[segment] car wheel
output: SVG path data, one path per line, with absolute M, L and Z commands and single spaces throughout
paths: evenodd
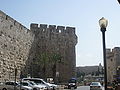
M 68 85 L 68 89 L 71 89 L 70 85 L 69 87 Z
M 33 88 L 33 90 L 38 90 L 35 88 Z
M 55 90 L 55 87 L 53 87 L 53 90 Z
M 77 87 L 74 88 L 77 89 Z
M 5 88 L 1 89 L 4 90 L 8 90 Z

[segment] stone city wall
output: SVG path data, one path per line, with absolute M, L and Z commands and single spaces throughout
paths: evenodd
M 40 66 L 34 66 L 33 62 L 37 61 L 40 58 L 37 58 L 37 56 L 45 52 L 49 53 L 54 52 L 52 53 L 57 53 L 61 54 L 64 64 L 58 64 L 57 62 L 57 72 L 59 72 L 59 79 L 60 77 L 61 81 L 65 81 L 69 79 L 70 78 L 75 76 L 76 58 L 75 50 L 75 46 L 77 43 L 77 37 L 75 33 L 75 28 L 73 27 L 68 27 L 52 25 L 40 24 L 41 25 L 35 24 L 31 24 L 30 26 L 30 30 L 12 18 L 1 11 L 0 12 L 0 80 L 4 81 L 5 80 L 14 80 L 15 72 L 15 68 L 17 68 L 17 78 L 21 77 L 20 76 L 21 71 L 22 71 L 24 75 L 30 74 L 32 76 L 36 75 L 36 77 L 41 77 L 39 76 L 44 74 L 43 73 L 41 70 Z M 51 71 L 49 65 L 48 66 L 47 75 L 50 77 L 52 77 Z
M 10 79 L 14 77 L 14 70 L 16 66 L 18 70 L 18 74 L 20 73 L 20 69 L 25 66 L 25 63 L 28 58 L 30 48 L 31 48 L 32 43 L 34 40 L 34 34 L 31 33 L 30 30 L 25 27 L 12 18 L 7 15 L 1 11 L 0 12 L 0 79 L 2 80 L 6 79 Z
M 108 82 L 112 83 L 114 80 L 118 80 L 117 79 L 120 75 L 120 68 L 119 70 L 120 62 L 120 47 L 115 47 L 111 50 L 112 49 L 108 49 L 106 50 L 106 54 L 107 68 L 107 76 Z

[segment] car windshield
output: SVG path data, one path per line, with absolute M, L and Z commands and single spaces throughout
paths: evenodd
M 94 83 L 91 83 L 91 85 L 98 85 L 100 84 L 96 82 L 92 82 Z
M 76 83 L 76 80 L 75 79 L 71 79 L 70 78 L 69 83 Z
M 26 86 L 28 86 L 28 83 L 24 82 L 22 82 L 21 85 Z

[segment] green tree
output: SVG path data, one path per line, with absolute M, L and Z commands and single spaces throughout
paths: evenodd
M 83 81 L 85 74 L 84 72 L 77 72 L 77 77 L 79 80 L 79 82 Z
M 56 83 L 56 73 L 57 63 L 64 63 L 61 61 L 62 57 L 61 55 L 56 53 L 52 53 L 51 58 L 50 56 L 50 61 L 52 64 L 52 66 L 53 78 Z
M 47 53 L 43 53 L 39 55 L 38 58 L 37 64 L 41 66 L 42 66 L 42 69 L 44 81 L 46 78 L 46 66 L 49 61 L 49 54 Z
M 43 53 L 39 55 L 37 61 L 36 60 L 36 65 L 42 67 L 43 77 L 44 75 L 43 79 L 46 80 L 46 71 L 48 63 L 52 66 L 52 73 L 54 81 L 56 82 L 56 73 L 57 63 L 64 63 L 61 61 L 62 57 L 60 54 L 54 53 Z

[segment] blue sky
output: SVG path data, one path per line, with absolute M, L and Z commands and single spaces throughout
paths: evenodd
M 117 0 L 72 0 L 1 0 L 0 5 L 0 10 L 1 10 L 18 21 L 24 25 L 25 25 L 28 29 L 31 22 L 32 23 L 56 25 L 71 26 L 76 27 L 76 33 L 78 37 L 78 43 L 76 47 L 76 65 L 79 66 L 85 66 L 98 65 L 99 63 L 103 63 L 102 48 L 102 37 L 98 22 L 101 17 L 105 17 L 109 21 L 106 33 L 106 47 L 109 48 L 120 47 L 120 23 L 120 6 L 117 1 Z

